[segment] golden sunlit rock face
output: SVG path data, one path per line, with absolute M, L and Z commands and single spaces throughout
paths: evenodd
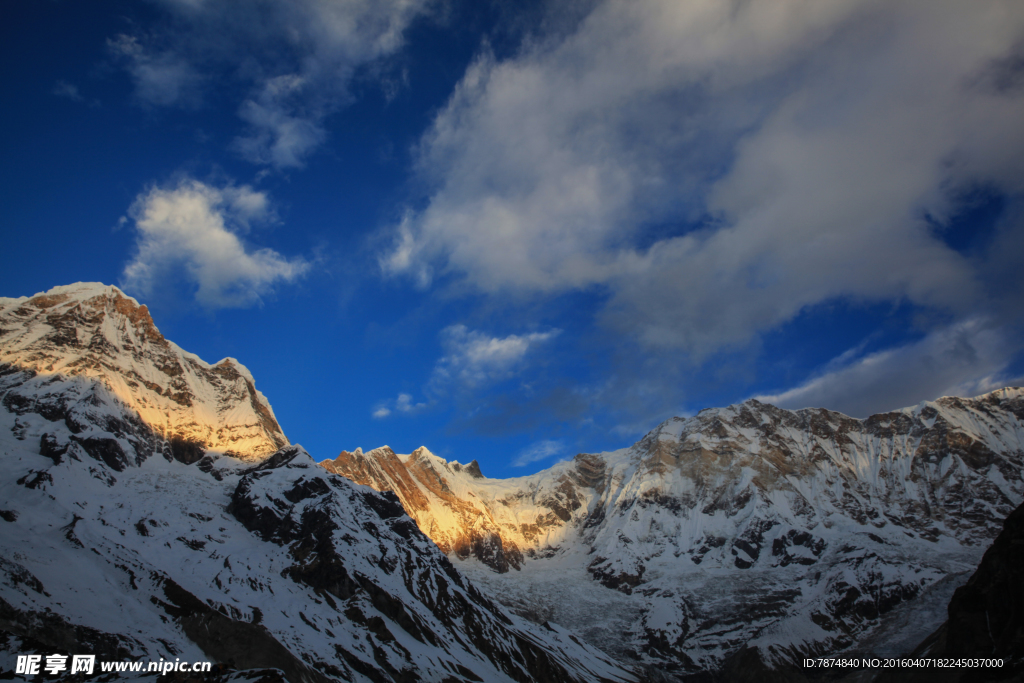
M 971 400 L 950 398 L 861 420 L 823 409 L 789 411 L 755 401 L 665 422 L 628 449 L 604 454 L 582 454 L 529 477 L 500 480 L 483 478 L 475 461 L 466 466 L 439 458 L 423 447 L 405 456 L 385 446 L 365 453 L 358 449 L 321 463 L 326 469 L 382 491 L 393 490 L 424 533 L 447 552 L 463 558 L 473 556 L 500 572 L 520 568 L 525 557 L 543 557 L 572 547 L 590 556 L 591 574 L 635 586 L 647 561 L 633 551 L 664 523 L 658 511 L 670 513 L 672 527 L 680 533 L 672 552 L 690 556 L 697 565 L 718 553 L 718 564 L 746 568 L 762 562 L 766 544 L 776 551 L 772 561 L 814 562 L 818 556 L 791 558 L 784 552 L 789 536 L 769 540 L 766 530 L 789 528 L 796 534 L 829 528 L 840 521 L 881 529 L 893 525 L 930 542 L 946 535 L 967 546 L 987 542 L 1021 494 L 1021 452 L 1014 425 L 1024 411 L 1020 390 L 1008 389 Z M 737 542 L 726 548 L 723 539 L 735 537 Z M 624 518 L 625 527 L 609 521 Z M 632 535 L 621 530 L 636 527 Z
M 443 550 L 463 558 L 474 557 L 501 573 L 520 568 L 525 556 L 535 556 L 552 550 L 560 545 L 566 532 L 587 511 L 587 495 L 603 482 L 603 463 L 595 456 L 579 455 L 570 466 L 540 487 L 517 487 L 518 480 L 494 480 L 483 477 L 476 460 L 466 465 L 444 460 L 422 447 L 408 455 L 398 455 L 387 446 L 364 453 L 359 448 L 354 452 L 343 451 L 336 459 L 320 462 L 325 469 L 382 491 L 393 491 L 424 533 Z
M 212 366 L 165 339 L 154 324 L 146 306 L 123 294 L 117 287 L 86 283 L 55 288 L 33 297 L 0 300 L 0 364 L 10 372 L 25 371 L 52 378 L 54 383 L 80 383 L 84 392 L 93 384 L 138 415 L 141 422 L 164 440 L 173 457 L 188 463 L 198 460 L 209 450 L 248 460 L 262 459 L 288 443 L 266 399 L 256 390 L 252 376 L 244 366 L 229 357 Z

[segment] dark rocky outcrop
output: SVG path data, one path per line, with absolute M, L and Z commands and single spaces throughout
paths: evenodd
M 187 636 L 201 648 L 211 661 L 227 663 L 232 669 L 279 669 L 289 683 L 327 683 L 333 679 L 313 669 L 297 658 L 262 626 L 232 619 L 213 609 L 169 578 L 162 577 L 163 591 L 166 601 L 153 597 L 152 601 L 178 622 Z
M 130 636 L 103 632 L 93 628 L 73 623 L 56 613 L 48 611 L 23 610 L 14 607 L 0 597 L 0 632 L 15 636 L 24 641 L 41 646 L 40 651 L 52 652 L 96 654 L 98 658 L 112 661 L 129 659 L 136 645 Z
M 1003 667 L 954 668 L 902 671 L 883 674 L 876 678 L 876 683 L 895 683 L 902 680 L 911 683 L 972 683 L 986 681 L 1024 681 L 1024 503 L 1006 518 L 1002 531 L 985 553 L 977 570 L 964 585 L 956 590 L 948 606 L 948 620 L 919 646 L 911 656 L 926 658 L 1003 660 Z

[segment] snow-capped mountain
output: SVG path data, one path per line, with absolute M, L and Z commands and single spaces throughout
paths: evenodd
M 24 397 L 40 410 L 44 404 L 51 420 L 58 412 L 75 435 L 85 430 L 74 428 L 78 420 L 84 425 L 106 419 L 120 420 L 124 412 L 165 438 L 163 445 L 174 458 L 187 464 L 198 460 L 207 450 L 256 461 L 288 444 L 267 400 L 255 388 L 254 378 L 242 364 L 229 357 L 212 366 L 165 339 L 156 328 L 146 307 L 113 287 L 95 283 L 83 283 L 57 287 L 43 294 L 15 299 L 0 297 L 0 365 L 38 375 L 40 391 Z M 4 397 L 6 408 L 17 410 L 31 404 L 18 405 L 18 392 Z M 125 464 L 126 452 L 111 444 L 111 458 Z M 96 412 L 100 403 L 115 406 L 108 417 Z M 82 447 L 95 450 L 103 447 L 85 438 Z M 121 431 L 131 434 L 134 427 L 121 426 Z M 101 392 L 93 401 L 88 393 Z
M 322 466 L 380 490 L 393 490 L 422 530 L 453 556 L 469 560 L 458 565 L 504 603 L 529 617 L 581 628 L 590 641 L 621 658 L 635 657 L 654 669 L 682 674 L 725 668 L 738 656 L 781 667 L 803 656 L 870 647 L 873 652 L 907 652 L 946 618 L 942 612 L 954 588 L 974 567 L 1008 515 L 1024 498 L 1024 390 L 1004 389 L 970 400 L 949 397 L 861 420 L 825 410 L 788 411 L 754 401 L 666 421 L 633 446 L 613 453 L 583 454 L 530 477 L 502 480 L 485 479 L 477 467 L 450 463 L 421 448 L 409 455 L 397 455 L 388 448 L 343 454 Z
M 481 593 L 411 521 L 396 499 L 322 470 L 301 447 L 289 444 L 246 368 L 230 359 L 211 366 L 161 337 L 144 307 L 111 286 L 75 285 L 20 299 L 0 299 L 0 647 L 0 667 L 9 672 L 17 654 L 94 654 L 102 661 L 210 660 L 238 669 L 277 669 L 292 683 L 338 681 L 519 681 L 636 681 L 637 677 L 557 624 L 537 625 L 508 612 Z

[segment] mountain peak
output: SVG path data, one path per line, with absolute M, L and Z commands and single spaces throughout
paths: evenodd
M 475 479 L 487 478 L 482 473 L 479 465 L 478 460 L 474 459 L 465 466 L 458 462 L 452 462 L 451 465 L 455 471 L 461 471 L 465 472 Z
M 122 296 L 126 296 L 117 286 L 96 282 L 79 282 L 66 285 L 59 285 L 43 292 L 39 292 L 31 296 L 25 296 L 13 298 L 0 297 L 0 302 L 23 302 L 41 297 L 60 298 L 65 301 L 71 299 L 83 300 L 99 296 L 116 293 Z
M 164 338 L 155 325 L 147 307 L 114 286 L 97 283 L 79 283 L 56 287 L 30 297 L 0 299 L 0 366 L 46 378 L 77 378 L 84 393 L 101 386 L 103 395 L 135 411 L 149 430 L 169 444 L 174 457 L 193 462 L 209 450 L 227 453 L 246 459 L 259 459 L 288 443 L 265 397 L 256 390 L 252 374 L 240 362 L 228 357 L 213 366 Z

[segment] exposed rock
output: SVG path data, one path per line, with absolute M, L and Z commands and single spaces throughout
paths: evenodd
M 325 460 L 320 464 L 328 471 L 342 475 L 358 483 L 369 485 L 380 491 L 392 491 L 414 520 L 443 551 L 464 558 L 473 556 L 501 573 L 520 566 L 523 558 L 516 542 L 499 532 L 499 525 L 485 506 L 463 496 L 463 487 L 452 488 L 451 482 L 485 480 L 475 460 L 464 466 L 456 462 L 450 463 L 421 448 L 406 456 L 399 456 L 386 446 L 365 454 L 359 449 L 352 453 L 344 451 L 334 460 Z M 437 512 L 438 506 L 446 511 L 445 519 L 441 519 Z
M 575 459 L 576 468 L 562 476 L 552 489 L 532 492 L 515 491 L 510 498 L 506 489 L 491 491 L 488 485 L 494 481 L 483 476 L 475 459 L 468 465 L 445 461 L 422 447 L 408 455 L 398 455 L 386 446 L 366 453 L 342 451 L 336 459 L 321 461 L 323 468 L 381 491 L 393 491 L 422 530 L 445 552 L 463 558 L 474 557 L 501 573 L 522 567 L 523 552 L 535 553 L 544 551 L 543 539 L 552 531 L 564 527 L 586 503 L 579 487 L 603 487 L 604 462 L 597 456 L 581 455 Z M 522 514 L 525 500 L 535 504 L 537 509 Z
M 213 609 L 168 577 L 163 582 L 163 591 L 166 602 L 154 596 L 152 601 L 178 622 L 187 636 L 200 647 L 210 660 L 227 663 L 234 669 L 257 669 L 270 668 L 280 670 L 286 679 L 292 683 L 326 683 L 332 679 L 315 670 L 297 658 L 262 626 L 232 619 Z
M 131 658 L 136 644 L 130 636 L 105 632 L 85 626 L 72 623 L 57 613 L 50 611 L 44 612 L 18 609 L 0 597 L 0 632 L 5 632 L 25 640 L 30 640 L 46 647 L 46 652 L 85 653 L 96 654 L 98 658 L 111 661 L 118 660 L 122 661 Z

